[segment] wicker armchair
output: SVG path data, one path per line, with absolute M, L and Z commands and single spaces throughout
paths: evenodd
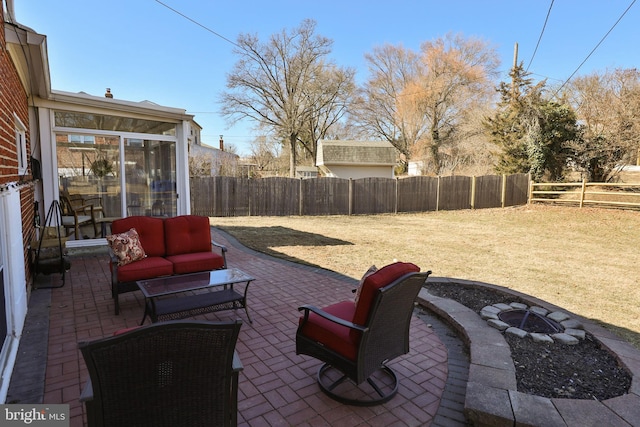
M 321 309 L 307 305 L 300 307 L 302 314 L 296 336 L 296 353 L 311 356 L 325 363 L 318 370 L 317 381 L 322 391 L 330 397 L 342 403 L 360 406 L 372 406 L 389 401 L 398 391 L 398 377 L 385 363 L 409 351 L 409 328 L 415 299 L 431 271 L 420 273 L 418 267 L 409 263 L 395 263 L 381 269 L 363 280 L 357 302 L 343 301 Z M 369 386 L 360 387 L 366 380 Z
M 232 426 L 237 424 L 237 400 L 238 378 L 242 365 L 234 350 L 242 321 L 231 322 L 185 321 L 163 322 L 133 329 L 111 337 L 79 345 L 88 369 L 90 379 L 81 397 L 86 406 L 89 426 L 168 426 Z

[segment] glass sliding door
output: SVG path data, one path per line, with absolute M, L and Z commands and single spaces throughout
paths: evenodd
M 166 141 L 132 138 L 124 138 L 124 167 L 125 175 L 127 216 L 135 215 L 156 216 L 175 216 L 177 212 L 176 171 L 176 143 L 172 141 Z
M 102 215 L 109 217 L 117 217 L 121 215 L 121 188 L 119 176 L 119 137 L 88 134 L 77 134 L 57 133 L 56 138 L 58 165 L 59 186 L 60 194 L 76 200 L 81 200 L 96 207 L 102 206 Z

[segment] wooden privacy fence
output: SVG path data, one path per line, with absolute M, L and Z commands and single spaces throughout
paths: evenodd
M 529 176 L 525 174 L 512 175 L 471 177 L 462 176 L 436 177 L 419 176 L 393 179 L 389 178 L 366 178 L 353 180 L 336 178 L 322 178 L 300 179 L 277 177 L 257 179 L 226 177 L 191 178 L 191 213 L 199 215 L 215 217 L 238 216 L 343 215 L 413 212 L 500 207 L 527 204 Z
M 586 205 L 609 207 L 628 208 L 640 208 L 640 183 L 599 183 L 582 181 L 584 182 L 564 183 L 539 183 L 531 182 L 529 192 L 529 202 L 540 202 L 575 205 L 582 207 Z

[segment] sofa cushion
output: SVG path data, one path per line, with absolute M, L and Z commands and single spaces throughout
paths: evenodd
M 357 356 L 358 339 L 354 340 L 354 336 L 350 333 L 351 329 L 328 320 L 314 313 L 309 313 L 308 319 L 301 331 L 303 335 L 321 343 L 328 348 L 339 353 L 349 359 L 355 361 Z M 343 301 L 323 308 L 322 310 L 337 317 L 351 322 L 355 312 L 355 304 L 351 301 Z M 299 321 L 302 322 L 303 318 L 302 316 Z
M 122 233 L 109 235 L 106 238 L 110 248 L 118 259 L 118 265 L 123 266 L 146 257 L 145 251 L 140 243 L 139 236 L 135 228 L 131 228 L 131 229 Z
M 163 219 L 143 216 L 131 216 L 113 221 L 111 229 L 113 234 L 121 233 L 132 228 L 136 229 L 140 238 L 140 242 L 145 251 L 148 256 L 153 257 L 163 256 L 166 254 Z
M 167 256 L 166 259 L 173 263 L 173 270 L 174 274 L 182 274 L 203 271 L 220 269 L 224 267 L 224 260 L 222 256 L 216 253 L 208 251 L 210 252 L 204 252 L 190 253 L 178 255 Z
M 166 255 L 169 256 L 188 253 L 203 252 L 211 252 L 211 235 L 209 219 L 208 217 L 193 215 L 184 215 L 165 219 L 164 223 L 166 248 Z
M 358 302 L 356 306 L 353 323 L 360 325 L 365 325 L 368 319 L 370 308 L 375 298 L 377 290 L 385 286 L 390 284 L 394 281 L 407 274 L 420 271 L 419 267 L 411 263 L 397 262 L 386 266 L 378 270 L 374 273 L 366 277 L 364 281 Z M 352 335 L 358 336 L 359 332 L 355 331 Z
M 118 268 L 118 282 L 129 282 L 173 274 L 173 263 L 162 257 L 151 257 L 149 256 L 141 260 L 119 267 Z

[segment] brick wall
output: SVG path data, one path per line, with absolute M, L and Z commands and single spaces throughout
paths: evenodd
M 35 236 L 35 231 L 33 223 L 34 211 L 34 183 L 32 179 L 30 167 L 26 175 L 18 175 L 18 154 L 15 137 L 15 114 L 26 128 L 27 156 L 29 160 L 31 153 L 31 146 L 28 111 L 29 106 L 27 94 L 21 82 L 12 59 L 6 47 L 4 24 L 0 29 L 0 189 L 6 188 L 9 183 L 15 184 L 19 187 L 22 218 L 25 263 L 27 267 L 26 275 L 27 283 L 31 283 L 31 276 L 28 266 L 28 244 Z M 0 6 L 0 22 L 4 23 L 4 8 Z

